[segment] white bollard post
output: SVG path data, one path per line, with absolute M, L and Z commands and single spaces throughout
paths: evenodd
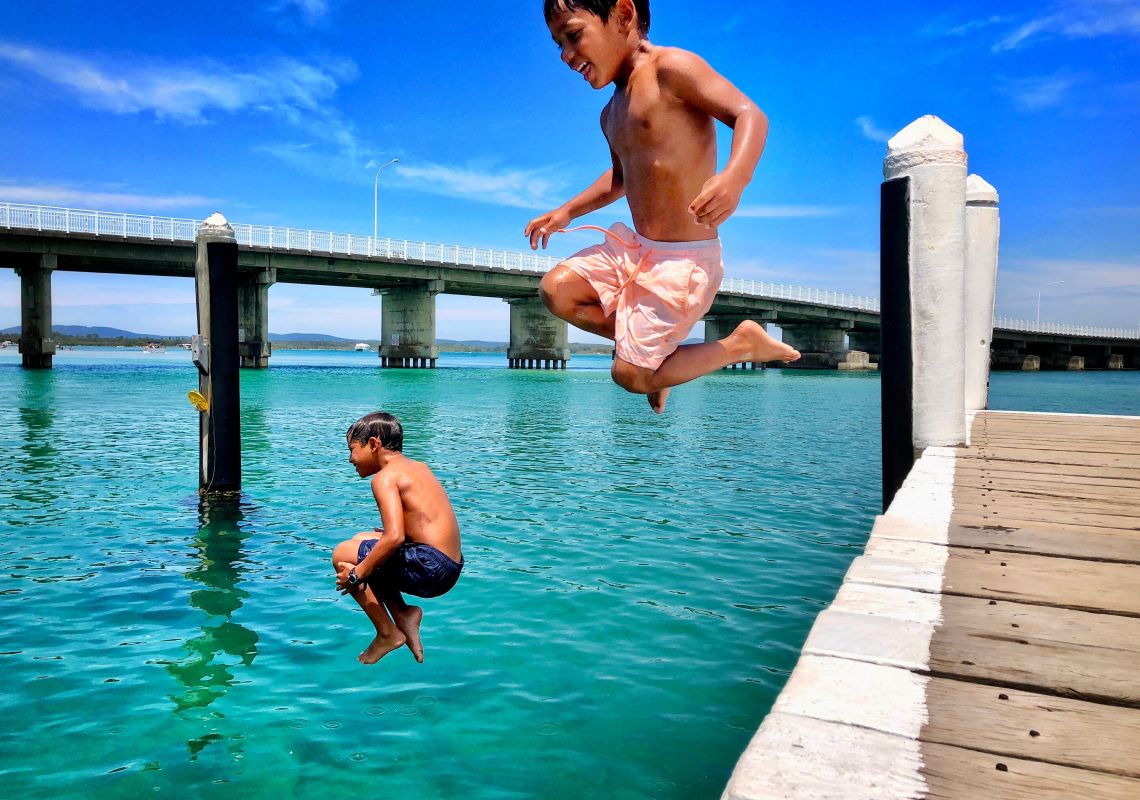
M 966 411 L 983 410 L 988 406 L 988 386 L 998 263 L 1000 224 L 997 190 L 978 175 L 969 175 L 966 184 L 966 242 L 964 319 L 965 367 L 965 407 Z
M 913 122 L 889 140 L 884 167 L 885 179 L 910 178 L 909 234 L 909 263 L 912 343 L 913 445 L 917 451 L 930 446 L 953 446 L 965 443 L 963 328 L 966 157 L 962 135 L 935 116 L 927 115 Z

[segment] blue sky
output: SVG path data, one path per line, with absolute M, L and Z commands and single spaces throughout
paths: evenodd
M 219 11 L 198 2 L 56 2 L 8 5 L 0 35 L 0 200 L 201 219 L 218 209 L 233 221 L 368 234 L 372 227 L 374 174 L 379 163 L 401 159 L 381 174 L 380 233 L 392 237 L 522 250 L 524 223 L 585 187 L 607 166 L 608 153 L 596 121 L 609 92 L 595 92 L 560 62 L 536 0 L 489 4 L 322 0 L 256 0 Z M 727 275 L 878 295 L 878 193 L 886 138 L 922 114 L 935 113 L 964 134 L 971 167 L 1001 194 L 1002 244 L 997 313 L 1031 320 L 1042 289 L 1041 318 L 1054 322 L 1140 327 L 1140 3 L 1135 0 L 1065 0 L 1037 3 L 957 2 L 933 12 L 918 3 L 821 0 L 817 3 L 653 0 L 651 41 L 695 50 L 755 100 L 771 119 L 769 145 L 738 213 L 722 227 Z M 113 325 L 156 334 L 189 334 L 195 327 L 192 281 L 60 273 L 53 280 L 55 324 Z M 379 301 L 366 291 L 278 284 L 270 291 L 270 327 L 274 332 L 319 331 L 357 338 L 379 337 Z M 507 340 L 508 307 L 498 300 L 442 296 L 438 306 L 438 336 Z M 18 278 L 0 268 L 0 328 L 19 323 Z M 550 253 L 566 255 L 591 241 L 578 235 L 555 238 Z M 623 202 L 585 219 L 598 225 L 629 217 Z M 722 164 L 730 140 L 722 131 Z

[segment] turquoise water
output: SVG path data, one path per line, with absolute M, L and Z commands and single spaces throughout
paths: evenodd
M 58 354 L 52 371 L 23 371 L 13 350 L 0 351 L 0 455 L 6 467 L 0 498 L 0 708 L 0 773 L 9 796 L 96 797 L 190 794 L 203 798 L 324 798 L 340 793 L 429 798 L 714 798 L 791 670 L 814 615 L 831 600 L 851 559 L 860 552 L 879 502 L 878 379 L 875 375 L 806 372 L 720 373 L 676 390 L 662 418 L 609 382 L 607 357 L 575 357 L 568 372 L 507 371 L 503 355 L 444 355 L 437 371 L 379 370 L 375 353 L 278 352 L 269 371 L 243 373 L 244 490 L 240 505 L 202 505 L 196 495 L 197 416 L 184 396 L 198 381 L 185 351 L 76 350 Z M 406 453 L 432 464 L 451 496 L 461 523 L 467 568 L 453 592 L 425 603 L 423 666 L 404 649 L 367 668 L 354 660 L 371 635 L 363 613 L 335 592 L 327 554 L 339 540 L 379 523 L 368 489 L 347 464 L 344 430 L 358 415 L 379 408 L 395 412 L 406 427 Z M 1140 414 L 1140 373 L 995 374 L 993 407 Z

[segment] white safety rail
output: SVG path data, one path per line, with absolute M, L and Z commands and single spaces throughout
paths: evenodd
M 1140 329 L 1114 328 L 1105 327 L 1085 326 L 1019 320 L 997 316 L 994 321 L 995 330 L 1030 333 L 1051 334 L 1097 338 L 1130 339 L 1140 339 Z
M 557 264 L 558 260 L 551 257 L 481 248 L 335 233 L 293 228 L 232 223 L 238 245 L 328 254 L 386 258 L 486 268 L 545 272 Z M 87 234 L 101 236 L 187 242 L 194 241 L 200 222 L 194 220 L 6 203 L 0 203 L 0 228 Z
M 879 298 L 868 297 L 804 287 L 726 277 L 722 280 L 720 291 L 739 294 L 808 303 L 837 308 L 879 313 Z
M 239 245 L 327 254 L 383 258 L 481 268 L 546 272 L 559 262 L 554 257 L 464 246 L 325 232 L 294 228 L 243 224 L 232 224 Z M 194 220 L 0 202 L 0 228 L 84 234 L 122 238 L 138 238 L 159 241 L 193 242 L 201 221 Z M 750 296 L 814 304 L 839 309 L 878 313 L 880 301 L 876 298 L 804 287 L 725 277 L 719 291 Z M 997 317 L 994 328 L 1006 331 L 1055 334 L 1101 338 L 1140 339 L 1140 329 L 1105 328 L 1030 322 Z

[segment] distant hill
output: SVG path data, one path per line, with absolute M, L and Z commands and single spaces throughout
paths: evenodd
M 163 338 L 184 338 L 188 341 L 189 337 L 164 336 L 136 333 L 116 328 L 96 326 L 68 325 L 53 326 L 53 334 L 74 337 L 93 336 L 99 338 L 113 338 L 142 339 L 151 340 Z M 0 335 L 19 335 L 21 330 L 19 325 L 0 330 Z
M 278 334 L 270 332 L 269 336 L 270 342 L 291 342 L 298 341 L 321 342 L 356 342 L 361 340 L 353 339 L 349 339 L 325 334 L 313 333 L 296 333 Z

